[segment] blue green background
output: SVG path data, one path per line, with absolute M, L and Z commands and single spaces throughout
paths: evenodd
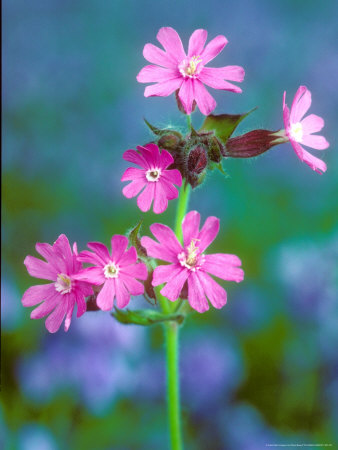
M 22 293 L 37 280 L 30 278 L 23 264 L 24 256 L 35 253 L 35 242 L 52 242 L 63 232 L 83 250 L 89 240 L 109 243 L 112 234 L 124 233 L 142 217 L 144 234 L 155 220 L 173 226 L 176 201 L 161 216 L 140 213 L 135 201 L 123 198 L 121 176 L 128 165 L 121 159 L 124 151 L 151 140 L 142 118 L 158 126 L 185 127 L 185 119 L 176 108 L 174 98 L 143 98 L 144 85 L 137 84 L 135 76 L 146 63 L 141 53 L 145 42 L 156 43 L 156 33 L 161 26 L 174 26 L 186 47 L 190 35 L 196 28 L 207 28 L 210 39 L 223 33 L 230 43 L 210 66 L 242 65 L 246 72 L 242 95 L 211 90 L 217 101 L 216 113 L 243 113 L 256 106 L 260 107 L 238 127 L 238 133 L 257 128 L 282 129 L 282 94 L 286 90 L 289 105 L 299 85 L 304 84 L 311 90 L 313 101 L 310 111 L 326 119 L 323 133 L 331 145 L 325 152 L 311 151 L 325 160 L 329 171 L 321 176 L 299 161 L 290 144 L 281 145 L 252 160 L 225 160 L 228 178 L 212 171 L 204 184 L 192 193 L 190 209 L 198 209 L 204 219 L 210 214 L 221 218 L 221 231 L 211 250 L 238 254 L 242 260 L 246 276 L 242 284 L 226 283 L 228 303 L 223 309 L 190 316 L 181 332 L 181 379 L 184 438 L 188 449 L 260 450 L 268 444 L 313 443 L 338 445 L 338 339 L 337 260 L 338 252 L 337 193 L 338 51 L 338 5 L 335 0 L 221 1 L 100 1 L 12 0 L 3 2 L 3 98 L 2 309 L 2 362 L 0 420 L 0 447 L 7 449 L 167 449 L 163 334 L 161 327 L 145 328 L 119 325 L 106 313 L 88 313 L 73 322 L 68 333 L 47 334 L 43 321 L 30 321 L 29 310 L 21 306 Z M 192 118 L 196 128 L 202 123 L 203 117 L 197 111 Z M 132 307 L 143 307 L 142 299 L 133 299 Z

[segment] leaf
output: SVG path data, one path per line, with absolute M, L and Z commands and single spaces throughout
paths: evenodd
M 111 314 L 121 323 L 126 324 L 134 324 L 138 325 L 147 326 L 168 321 L 175 321 L 180 325 L 184 320 L 184 315 L 180 314 L 164 314 L 160 312 L 153 310 L 148 309 L 144 310 L 133 310 L 125 309 L 123 310 L 115 307 L 115 311 Z
M 199 132 L 210 131 L 214 131 L 215 135 L 225 144 L 228 139 L 232 134 L 240 122 L 245 118 L 257 108 L 255 108 L 250 111 L 246 113 L 233 115 L 225 114 L 216 115 L 210 114 L 212 115 L 207 116 Z
M 145 119 L 144 120 L 144 121 L 151 131 L 156 135 L 157 135 L 161 136 L 165 130 L 162 130 L 152 125 Z
M 227 178 L 229 177 L 229 174 L 224 170 L 222 162 L 218 163 L 212 162 L 209 163 L 209 167 L 212 171 L 213 170 L 217 169 L 218 170 Z
M 140 235 L 139 231 L 140 232 L 143 221 L 141 219 L 136 226 L 128 233 L 128 237 L 131 243 L 131 245 L 135 247 L 138 255 L 140 257 L 146 257 L 147 255 L 146 251 L 142 245 L 141 246 Z

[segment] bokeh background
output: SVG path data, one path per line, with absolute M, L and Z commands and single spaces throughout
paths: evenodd
M 276 130 L 282 127 L 282 93 L 287 90 L 289 104 L 300 83 L 308 86 L 314 96 L 311 111 L 325 118 L 324 133 L 332 146 L 320 155 L 328 164 L 327 174 L 320 176 L 299 161 L 289 144 L 282 145 L 253 160 L 226 160 L 227 178 L 213 172 L 204 184 L 193 192 L 190 209 L 198 208 L 204 218 L 211 214 L 221 218 L 221 232 L 212 250 L 239 254 L 247 276 L 242 284 L 227 283 L 229 302 L 223 310 L 191 315 L 181 332 L 181 380 L 184 436 L 187 449 L 252 450 L 266 448 L 266 444 L 338 444 L 338 326 L 337 273 L 338 239 L 337 215 L 338 31 L 338 3 L 334 0 L 291 0 L 231 1 L 210 0 L 206 2 L 174 1 L 8 0 L 3 2 L 3 137 L 2 332 L 2 362 L 0 420 L 0 447 L 6 449 L 167 449 L 163 336 L 161 327 L 145 328 L 119 325 L 106 313 L 92 312 L 73 322 L 68 333 L 47 334 L 43 321 L 31 321 L 21 302 L 23 291 L 36 282 L 28 276 L 22 261 L 27 254 L 35 254 L 35 242 L 52 242 L 63 232 L 83 250 L 89 240 L 108 243 L 112 234 L 124 232 L 143 218 L 145 234 L 153 221 L 174 224 L 175 201 L 161 217 L 139 212 L 135 201 L 122 197 L 120 178 L 127 165 L 122 159 L 123 151 L 151 140 L 142 118 L 158 126 L 176 125 L 184 130 L 185 119 L 177 110 L 173 97 L 144 99 L 142 86 L 134 78 L 145 62 L 141 53 L 145 42 L 153 42 L 160 26 L 172 26 L 179 32 L 185 45 L 194 28 L 207 28 L 210 38 L 223 33 L 230 41 L 213 65 L 242 64 L 246 72 L 242 95 L 213 90 L 218 104 L 215 113 L 241 113 L 259 105 L 259 109 L 240 125 L 238 133 L 261 127 Z M 192 117 L 197 128 L 203 119 L 198 111 Z M 133 299 L 133 307 L 143 306 L 142 299 Z

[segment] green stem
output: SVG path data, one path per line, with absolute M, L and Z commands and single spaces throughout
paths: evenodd
M 172 322 L 165 325 L 166 339 L 166 352 L 167 374 L 167 392 L 168 410 L 170 434 L 171 446 L 171 450 L 181 450 L 183 447 L 182 442 L 180 417 L 181 419 L 180 410 L 179 387 L 178 347 L 178 330 L 179 332 L 178 324 Z
M 191 130 L 192 123 L 191 119 L 191 115 L 187 115 L 186 118 L 187 116 L 187 121 L 188 129 L 189 133 Z
M 188 206 L 189 199 L 191 187 L 188 183 L 184 180 L 181 188 L 177 207 L 175 227 L 175 233 L 179 241 L 182 243 L 182 223 L 183 219 L 186 214 Z

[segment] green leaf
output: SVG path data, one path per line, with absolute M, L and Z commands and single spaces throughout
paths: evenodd
M 199 132 L 214 131 L 215 135 L 225 144 L 228 139 L 232 134 L 240 122 L 245 118 L 257 108 L 255 108 L 250 111 L 246 113 L 233 115 L 225 114 L 216 115 L 210 114 L 212 115 L 207 116 Z
M 157 135 L 161 136 L 165 130 L 162 130 L 152 125 L 145 119 L 144 120 L 144 121 L 151 131 L 156 135 Z
M 134 310 L 134 311 L 127 309 L 123 310 L 115 307 L 115 312 L 111 313 L 120 323 L 127 324 L 134 324 L 138 325 L 147 326 L 168 321 L 175 321 L 180 325 L 184 320 L 184 315 L 180 314 L 164 314 L 160 312 L 153 310 L 148 309 L 144 310 Z
M 143 221 L 141 219 L 136 226 L 128 233 L 128 237 L 130 241 L 131 245 L 135 247 L 138 255 L 140 257 L 146 257 L 147 255 L 146 251 L 142 245 L 141 246 L 140 236 L 140 232 Z
M 209 167 L 212 171 L 213 170 L 217 169 L 218 170 L 227 178 L 229 177 L 229 174 L 224 170 L 222 162 L 218 163 L 212 162 L 209 163 Z

